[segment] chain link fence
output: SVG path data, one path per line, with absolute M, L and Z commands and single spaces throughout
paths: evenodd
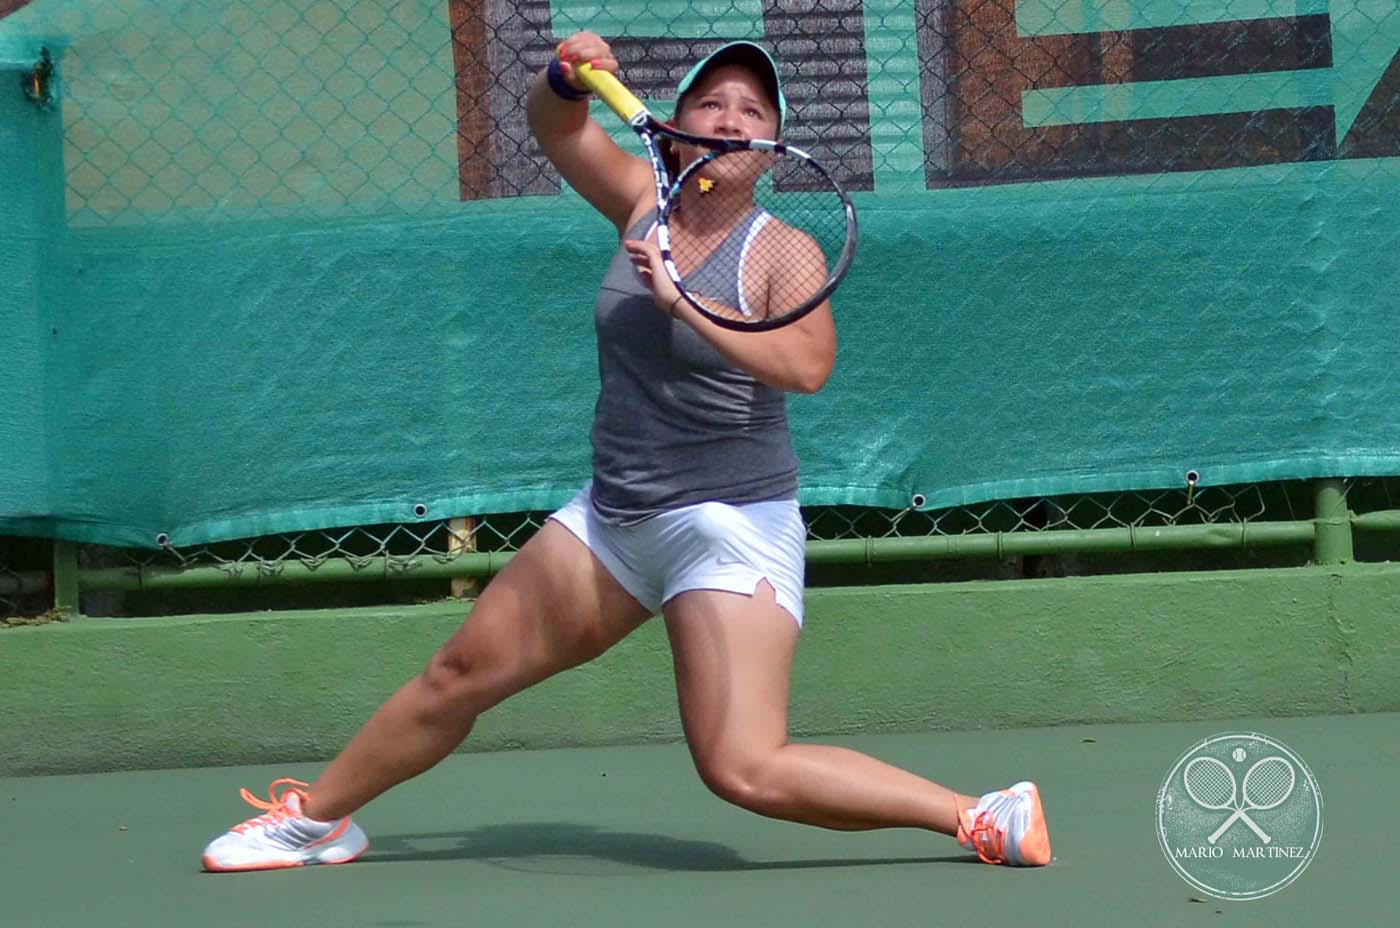
M 1140 175 L 1207 185 L 1214 170 L 1350 159 L 1359 182 L 1400 171 L 1400 6 L 1249 0 L 1209 4 L 1068 3 L 1061 0 L 622 0 L 603 5 L 572 0 L 262 0 L 233 4 L 199 0 L 106 0 L 96 3 L 0 0 L 0 38 L 27 38 L 50 53 L 53 72 L 25 74 L 35 105 L 62 109 L 62 214 L 69 230 L 122 226 L 186 227 L 207 238 L 220 222 L 270 217 L 312 223 L 362 216 L 432 216 L 463 201 L 566 194 L 527 130 L 523 97 L 561 37 L 587 27 L 610 39 L 633 90 L 668 113 L 676 82 L 697 58 L 731 38 L 763 40 L 780 61 L 791 114 L 787 138 L 819 155 L 851 190 L 899 198 L 900 192 Z M 1312 500 L 1301 482 L 1013 500 L 935 510 L 807 509 L 811 540 L 967 535 L 1136 526 L 1217 525 L 1312 518 Z M 214 568 L 228 575 L 276 575 L 292 563 L 314 572 L 331 563 L 391 576 L 425 560 L 444 564 L 467 553 L 514 552 L 539 528 L 544 512 L 285 534 L 151 554 L 84 546 L 84 568 Z M 50 568 L 24 541 L 0 538 L 0 617 L 44 611 L 51 594 L 33 589 L 33 574 Z M 1351 505 L 1359 511 L 1397 508 L 1400 482 L 1375 478 L 1350 483 Z M 1060 560 L 1054 570 L 1105 570 Z M 991 576 L 1034 574 L 1024 564 Z
M 1289 520 L 1311 518 L 1307 484 L 1254 485 L 1005 501 L 930 511 L 911 509 L 900 511 L 854 507 L 810 507 L 803 509 L 810 541 L 1129 527 L 1245 523 L 1266 518 Z M 406 570 L 421 557 L 444 562 L 466 553 L 516 552 L 543 524 L 549 512 L 537 511 L 420 523 L 372 526 L 283 534 L 160 552 L 125 551 L 125 566 L 216 566 L 231 573 L 246 571 L 277 573 L 285 563 L 296 562 L 313 571 L 334 558 L 354 567 L 382 569 L 385 558 L 392 569 Z
M 525 125 L 524 95 L 561 38 L 583 27 L 611 40 L 629 83 L 642 98 L 665 103 L 690 64 L 728 38 L 757 38 L 776 51 L 791 107 L 789 141 L 815 151 L 852 190 L 869 190 L 901 176 L 935 188 L 1130 174 L 1154 174 L 1400 154 L 1400 68 L 1392 62 L 1400 42 L 1400 10 L 1389 4 L 1349 4 L 1329 12 L 1326 3 L 1121 4 L 1048 0 L 621 0 L 611 3 L 482 0 L 261 0 L 235 4 L 163 0 L 107 0 L 102 4 L 43 2 L 8 10 L 18 29 L 67 38 L 58 58 L 68 219 L 78 226 L 266 212 L 312 218 L 361 211 L 417 211 L 461 200 L 559 194 L 561 187 Z
M 1266 518 L 1288 520 L 1311 518 L 1311 504 L 1307 484 L 1265 484 L 988 502 L 980 505 L 927 511 L 912 508 L 900 511 L 854 507 L 810 507 L 803 509 L 810 541 L 1130 527 L 1245 523 Z M 445 562 L 466 553 L 515 552 L 541 527 L 550 512 L 536 511 L 408 524 L 377 525 L 274 535 L 189 548 L 125 553 L 126 566 L 215 566 L 232 573 L 248 570 L 275 574 L 285 562 L 298 562 L 313 571 L 334 558 L 356 568 L 382 568 L 385 557 L 393 568 L 405 569 L 421 557 Z
M 404 524 L 391 524 L 280 534 L 187 548 L 141 551 L 83 544 L 78 555 L 83 568 L 133 578 L 152 571 L 189 572 L 212 567 L 193 591 L 88 592 L 83 609 L 88 614 L 139 614 L 423 602 L 448 597 L 450 585 L 438 574 L 422 578 L 426 565 L 447 565 L 464 555 L 517 552 L 546 520 L 548 512 L 536 511 Z M 997 533 L 1043 533 L 1174 526 L 1226 526 L 1312 519 L 1314 500 L 1309 482 L 1293 482 L 1000 501 L 936 510 L 883 510 L 854 507 L 805 507 L 809 542 L 898 538 L 986 536 Z M 808 585 L 1045 577 L 1156 570 L 1303 565 L 1312 557 L 1307 545 L 1279 551 L 1250 550 L 1096 554 L 1091 551 L 1034 557 L 923 559 L 895 565 L 809 565 Z M 1350 507 L 1400 508 L 1400 479 L 1349 481 Z M 1389 560 L 1394 544 L 1372 545 L 1368 559 Z M 333 582 L 317 577 L 317 572 L 336 573 Z M 472 585 L 463 595 L 474 595 L 481 587 Z
M 445 579 L 417 577 L 426 564 L 448 565 L 464 555 L 517 552 L 543 524 L 549 512 L 534 511 L 404 524 L 390 524 L 279 534 L 192 547 L 147 551 L 92 545 L 78 546 L 82 569 L 135 577 L 152 570 L 182 572 L 213 568 L 193 591 L 104 591 L 101 585 L 84 593 L 84 612 L 93 615 L 147 615 L 182 612 L 426 602 L 451 596 Z M 1316 503 L 1310 481 L 1286 482 L 1008 500 L 934 510 L 886 510 L 855 507 L 805 507 L 809 542 L 924 537 L 972 537 L 1003 533 L 1045 533 L 1181 526 L 1227 526 L 1312 520 Z M 1112 553 L 1071 551 L 1057 555 L 912 561 L 902 565 L 809 565 L 808 586 L 851 583 L 1012 579 L 1165 570 L 1304 565 L 1313 552 L 1305 545 L 1289 549 Z M 38 539 L 0 539 L 0 620 L 46 613 L 52 603 L 51 582 L 40 577 L 52 565 L 50 544 Z M 1345 482 L 1347 509 L 1359 514 L 1400 509 L 1400 478 L 1358 478 Z M 1400 540 L 1389 534 L 1357 532 L 1356 556 L 1361 561 L 1400 560 Z M 336 582 L 317 582 L 316 571 L 337 570 Z M 470 597 L 480 590 L 479 580 L 467 580 L 474 585 L 453 591 Z M 223 580 L 245 582 L 225 587 Z

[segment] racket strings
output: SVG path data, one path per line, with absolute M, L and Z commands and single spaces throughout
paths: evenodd
M 1262 762 L 1251 770 L 1246 776 L 1243 788 L 1244 795 L 1248 803 L 1258 808 L 1268 808 L 1280 804 L 1292 791 L 1295 784 L 1295 777 L 1292 767 L 1286 760 L 1279 760 Z
M 1184 777 L 1188 792 L 1197 803 L 1208 808 L 1217 808 L 1228 805 L 1235 798 L 1236 786 L 1233 774 L 1219 762 L 1209 763 L 1203 762 L 1211 759 L 1199 759 L 1189 765 Z
M 744 150 L 715 157 L 684 179 L 669 218 L 672 258 L 687 292 L 708 310 L 738 320 L 773 320 L 808 308 L 825 295 L 848 239 L 848 216 L 842 196 L 832 182 L 806 159 Z M 717 283 L 720 277 L 733 282 L 732 287 Z
M 771 172 L 772 184 L 759 188 L 756 199 L 759 205 L 785 228 L 793 233 L 783 237 L 773 236 L 768 240 L 769 256 L 798 285 L 786 292 L 777 311 L 785 312 L 795 308 L 792 304 L 808 301 L 825 286 L 846 244 L 848 229 L 848 219 L 842 198 L 830 180 L 805 159 L 786 158 L 778 160 Z

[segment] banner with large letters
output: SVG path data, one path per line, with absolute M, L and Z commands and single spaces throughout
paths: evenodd
M 150 547 L 162 533 L 175 545 L 294 529 L 547 508 L 565 501 L 589 476 L 588 424 L 597 387 L 591 309 L 616 233 L 551 171 L 526 131 L 523 96 L 561 37 L 588 28 L 610 39 L 629 85 L 666 113 L 678 79 L 699 56 L 732 37 L 763 41 L 779 59 L 791 110 L 787 140 L 817 152 L 855 192 L 863 231 L 855 267 L 835 300 L 841 344 L 837 372 L 821 394 L 790 401 L 806 503 L 900 507 L 1180 485 L 1190 470 L 1205 484 L 1400 472 L 1400 379 L 1393 359 L 1400 290 L 1400 10 L 1389 0 L 597 0 L 256 0 L 235 4 L 165 0 L 0 0 L 0 326 L 8 397 L 0 412 L 0 531 Z M 592 113 L 626 147 L 632 134 L 597 105 Z

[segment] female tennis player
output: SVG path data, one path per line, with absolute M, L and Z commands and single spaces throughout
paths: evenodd
M 617 228 L 621 241 L 604 276 L 595 309 L 602 385 L 592 430 L 595 475 L 588 487 L 548 521 L 485 589 L 468 619 L 417 675 L 387 700 L 313 784 L 278 779 L 265 801 L 244 790 L 243 798 L 262 812 L 209 843 L 202 865 L 218 872 L 353 861 L 369 844 L 349 816 L 384 791 L 430 768 L 461 744 L 482 712 L 539 681 L 598 656 L 658 612 L 663 616 L 672 649 L 683 732 L 701 779 L 721 798 L 762 815 L 841 830 L 915 826 L 951 835 L 986 862 L 1025 866 L 1049 863 L 1051 850 L 1037 787 L 1027 781 L 974 799 L 849 749 L 788 741 L 789 674 L 803 617 L 804 527 L 796 501 L 797 471 L 784 410 L 784 391 L 815 392 L 829 378 L 835 359 L 835 333 L 829 305 L 780 330 L 741 333 L 717 326 L 680 298 L 663 270 L 652 230 L 658 197 L 650 163 L 622 151 L 591 118 L 575 64 L 616 72 L 618 64 L 605 41 L 586 31 L 567 38 L 528 94 L 528 120 L 542 150 L 567 181 Z M 777 138 L 786 112 L 776 65 L 759 45 L 736 41 L 700 61 L 678 85 L 677 127 L 693 135 Z M 672 223 L 673 235 L 725 240 L 752 219 L 742 179 L 726 178 L 700 196 L 733 197 L 732 228 L 687 229 L 684 202 Z M 716 247 L 710 260 L 686 273 L 706 276 L 705 292 L 734 306 L 743 250 Z M 679 145 L 668 156 L 682 166 L 696 154 Z

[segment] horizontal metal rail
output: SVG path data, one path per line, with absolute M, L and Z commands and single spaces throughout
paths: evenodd
M 1218 550 L 1312 544 L 1318 530 L 1313 520 L 1046 531 L 1032 531 L 942 536 L 873 538 L 807 542 L 807 563 L 822 565 L 857 565 L 889 562 L 1075 553 L 1122 553 L 1179 550 Z M 78 573 L 82 591 L 130 591 L 294 584 L 298 583 L 441 579 L 491 576 L 502 569 L 514 552 L 474 552 L 450 558 L 427 555 L 355 559 L 328 559 L 318 562 L 284 561 L 271 568 L 251 562 L 188 568 L 149 566 L 126 568 L 81 568 Z M 1393 528 L 1400 531 L 1400 515 L 1397 511 Z
M 1015 532 L 908 538 L 878 538 L 809 542 L 807 548 L 808 564 L 868 564 L 891 561 L 1088 553 L 1125 553 L 1174 550 L 1210 550 L 1307 544 L 1314 541 L 1316 530 L 1313 520 L 1301 521 L 1142 527 L 1133 526 L 1102 529 Z
M 248 562 L 188 568 L 149 565 L 129 568 L 82 568 L 79 573 L 82 591 L 140 591 L 298 584 L 302 583 L 401 580 L 427 580 L 489 576 L 499 572 L 515 552 L 477 552 L 446 558 L 424 555 L 405 558 L 380 556 L 360 559 L 330 558 L 318 562 L 284 561 L 270 567 Z
M 1351 516 L 1350 520 L 1352 527 L 1358 530 L 1386 532 L 1400 532 L 1400 510 L 1381 510 Z

